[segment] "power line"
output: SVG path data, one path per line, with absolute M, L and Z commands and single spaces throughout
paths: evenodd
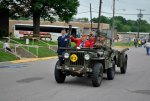
M 125 13 L 116 13 L 114 14 L 125 15 L 137 15 L 137 14 Z M 86 11 L 84 12 L 80 12 L 76 14 L 78 14 L 89 13 L 90 11 Z M 102 11 L 101 13 L 108 14 L 112 14 L 114 13 L 106 12 Z M 92 11 L 93 12 L 99 13 L 98 12 L 98 11 Z M 150 15 L 150 14 L 142 14 L 145 15 Z
M 128 13 L 116 13 L 115 11 L 115 14 L 124 15 L 136 15 L 138 14 L 134 14 L 130 13 L 132 14 Z M 90 7 L 83 4 L 81 4 L 79 5 L 87 8 L 90 8 Z M 114 14 L 112 13 L 103 11 L 100 13 L 109 14 Z M 94 8 L 91 9 L 93 9 L 95 10 L 91 12 L 94 12 L 98 13 L 98 10 Z M 82 12 L 85 13 L 87 13 L 91 11 L 86 11 L 88 12 Z M 150 14 L 142 14 L 145 15 L 150 15 Z M 82 13 L 81 11 L 80 13 L 77 14 L 82 14 Z M 141 11 L 143 11 L 142 8 Z M 139 10 L 141 9 L 136 9 Z M 96 12 L 96 10 L 97 10 L 97 11 Z
M 91 7 L 81 4 L 79 5 L 85 7 L 87 8 L 89 8 Z M 94 8 L 93 8 L 91 9 L 98 10 Z

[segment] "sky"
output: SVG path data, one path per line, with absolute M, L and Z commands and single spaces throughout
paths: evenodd
M 150 24 L 150 0 L 116 0 L 115 5 L 116 3 L 115 8 L 115 16 L 122 16 L 128 20 L 137 20 L 137 14 L 139 14 L 139 11 L 136 9 L 141 9 L 145 11 L 142 11 L 143 15 L 143 20 L 147 20 Z M 78 12 L 76 16 L 74 17 L 77 18 L 81 18 L 83 17 L 90 18 L 90 2 L 91 4 L 93 13 L 92 11 L 92 17 L 98 17 L 99 5 L 100 0 L 79 0 L 80 4 L 80 6 L 78 8 Z M 113 0 L 102 0 L 103 4 L 102 2 L 102 11 L 101 15 L 107 16 L 108 17 L 112 17 L 113 7 Z M 121 13 L 122 14 L 117 14 L 117 13 Z M 124 15 L 124 14 L 128 14 L 129 15 Z

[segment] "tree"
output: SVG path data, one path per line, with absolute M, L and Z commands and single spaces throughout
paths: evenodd
M 79 18 L 75 19 L 77 18 L 72 18 L 72 20 L 74 20 L 82 22 L 89 22 L 89 19 L 85 17 L 81 18 Z
M 100 18 L 100 22 L 103 23 L 110 23 L 110 19 L 109 18 L 102 15 Z
M 121 16 L 115 16 L 115 20 L 117 20 L 124 24 L 126 24 L 126 19 Z
M 8 10 L 4 8 L 0 8 L 0 38 L 5 37 L 9 36 L 8 35 L 9 25 L 8 20 L 9 22 L 9 17 Z
M 51 20 L 51 21 L 53 20 L 54 22 L 54 17 L 52 16 L 58 16 L 63 20 L 67 22 L 69 22 L 71 20 L 72 16 L 76 14 L 77 12 L 77 8 L 79 5 L 79 4 L 78 0 L 16 0 L 16 2 L 19 6 L 20 4 L 20 9 L 25 9 L 18 15 L 24 16 L 22 17 L 27 17 L 32 16 L 33 18 L 33 33 L 35 34 L 39 34 L 40 29 L 39 25 L 40 27 L 40 17 Z
M 135 20 L 126 20 L 124 17 L 120 16 L 115 16 L 114 21 L 115 19 L 114 24 L 115 22 L 114 26 L 115 24 L 115 29 L 117 29 L 117 31 L 121 32 L 125 31 L 124 32 L 132 31 L 133 32 L 137 32 L 138 26 L 138 22 Z M 140 23 L 140 31 L 143 32 L 150 32 L 150 24 L 145 20 L 141 20 Z M 103 16 L 101 16 L 101 21 L 99 22 L 103 23 L 107 23 L 111 25 L 109 26 L 112 26 L 112 18 L 108 19 L 110 18 Z M 93 18 L 93 22 L 96 23 L 98 22 L 98 18 Z
M 127 25 L 123 25 L 122 31 L 124 32 L 128 32 L 131 31 L 131 27 Z
M 0 26 L 0 38 L 4 36 L 8 36 L 9 34 L 8 35 L 9 31 L 8 33 L 9 27 L 9 17 L 13 18 L 14 19 L 19 18 L 19 16 L 21 13 L 24 14 L 24 8 L 21 8 L 21 5 L 17 4 L 17 0 L 0 0 L 0 23 L 1 21 Z
M 8 33 L 9 27 L 9 10 L 8 6 L 9 4 L 9 0 L 0 0 L 0 23 L 1 21 L 0 26 L 0 38 L 5 37 L 3 36 L 7 37 L 9 34 L 8 35 L 9 31 Z
M 102 15 L 100 18 L 100 23 L 108 23 L 109 24 L 110 23 L 110 19 L 109 18 Z M 98 23 L 98 18 L 93 17 L 95 18 L 92 19 L 94 23 Z
M 95 18 L 95 17 L 91 20 L 95 23 L 98 23 L 98 18 Z
M 79 19 L 82 20 L 84 22 L 88 22 L 89 21 L 88 18 L 84 17 Z

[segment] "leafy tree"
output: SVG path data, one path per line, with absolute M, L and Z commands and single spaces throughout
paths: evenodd
M 131 26 L 131 32 L 137 32 L 137 26 Z
M 6 0 L 0 0 L 0 23 L 1 21 L 0 26 L 0 37 L 1 39 L 4 35 L 5 37 L 8 36 L 8 29 L 9 25 L 8 24 L 9 18 L 9 14 L 8 5 L 10 3 Z
M 109 18 L 102 15 L 100 18 L 101 23 L 109 23 L 110 22 Z
M 53 15 L 57 15 L 63 20 L 67 22 L 69 22 L 72 16 L 76 14 L 77 12 L 77 8 L 79 5 L 79 4 L 78 0 L 16 0 L 17 4 L 21 5 L 20 8 L 23 9 L 24 9 L 23 13 L 19 14 L 26 17 L 31 16 L 33 17 L 33 23 L 34 29 L 33 33 L 36 34 L 38 34 L 40 29 L 39 27 L 40 25 L 40 17 L 51 20 L 52 21 L 54 21 L 54 19 Z
M 95 17 L 91 20 L 95 23 L 98 23 L 98 18 L 95 18 Z
M 9 26 L 7 25 L 9 25 L 8 20 L 9 22 L 9 18 L 8 15 L 9 17 L 8 10 L 4 8 L 1 8 L 0 11 L 0 38 L 5 37 L 3 36 L 7 37 L 8 35 Z
M 77 12 L 77 8 L 79 5 L 79 1 L 77 0 L 1 0 L 3 1 L 2 5 L 7 5 L 4 7 L 6 7 L 10 10 L 11 14 L 11 18 L 20 17 L 33 17 L 33 24 L 34 28 L 33 33 L 35 34 L 39 34 L 40 27 L 39 29 L 40 23 L 40 17 L 51 20 L 54 20 L 53 14 L 54 16 L 56 15 L 60 17 L 63 20 L 67 22 L 69 22 L 73 15 L 75 15 Z
M 0 37 L 7 36 L 8 36 L 9 31 L 8 33 L 9 28 L 8 30 L 9 26 L 9 17 L 13 19 L 16 19 L 20 17 L 19 15 L 26 13 L 24 12 L 24 8 L 20 7 L 23 5 L 19 5 L 17 2 L 17 0 L 0 0 L 0 23 L 1 21 L 0 26 Z
M 131 27 L 127 25 L 123 25 L 122 31 L 124 32 L 128 32 L 131 31 Z
M 109 18 L 102 15 L 101 17 L 100 15 L 100 22 L 103 23 L 110 23 L 110 22 Z M 93 17 L 95 18 L 92 19 L 94 23 L 98 23 L 98 18 Z
M 132 31 L 133 32 L 137 32 L 138 26 L 138 21 L 136 20 L 126 20 L 124 17 L 120 16 L 115 16 L 114 21 L 115 29 L 116 27 L 117 31 L 121 32 L 125 31 L 124 32 Z M 141 20 L 140 23 L 140 31 L 143 32 L 150 32 L 150 24 L 145 20 Z M 103 23 L 107 23 L 111 25 L 109 26 L 112 26 L 112 18 L 108 19 L 110 18 L 103 16 L 101 16 L 101 21 L 99 22 Z M 93 18 L 93 22 L 96 23 L 98 22 L 98 18 Z
M 88 22 L 89 21 L 88 18 L 84 17 L 79 19 L 85 21 L 83 22 Z
M 128 25 L 134 26 L 137 25 L 137 21 L 131 20 L 127 20 L 126 23 Z
M 117 20 L 124 24 L 126 24 L 126 19 L 121 16 L 116 16 L 114 17 L 116 21 Z

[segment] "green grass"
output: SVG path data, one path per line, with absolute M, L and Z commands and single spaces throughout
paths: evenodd
M 1 42 L 0 45 L 0 49 L 3 48 L 3 44 Z
M 2 51 L 0 51 L 0 62 L 9 61 L 17 60 L 17 57 L 9 53 Z
M 57 45 L 57 42 L 55 41 L 44 41 L 45 43 L 35 40 L 36 41 L 29 40 L 29 45 L 36 45 L 41 47 L 38 49 L 38 57 L 43 57 L 56 56 L 57 54 L 57 53 L 53 51 L 48 48 L 50 44 L 51 45 Z M 37 56 L 37 48 L 33 47 L 27 48 L 29 47 L 24 46 L 24 48 L 28 50 L 28 48 L 30 52 Z M 16 38 L 12 39 L 22 44 L 25 44 L 25 40 L 15 39 Z M 46 43 L 48 44 L 45 44 Z
M 56 56 L 57 54 L 57 53 L 49 49 L 48 50 L 48 45 L 43 43 L 39 41 L 36 41 L 32 42 L 32 40 L 30 40 L 29 45 L 36 45 L 41 46 L 38 51 L 38 57 L 43 57 Z M 28 48 L 25 46 L 24 47 L 25 49 L 29 49 L 29 51 L 35 55 L 37 55 L 37 48 L 32 47 Z M 49 44 L 50 45 L 57 45 L 58 44 L 57 41 L 43 41 Z M 25 40 L 16 39 L 12 39 L 22 44 L 25 44 Z M 75 45 L 75 44 L 73 41 L 71 44 L 71 47 L 74 47 Z
M 48 46 L 47 44 L 48 44 L 51 45 L 57 45 L 57 41 L 43 41 L 46 42 L 44 43 L 39 41 L 35 40 L 34 41 L 30 40 L 29 41 L 29 45 L 33 45 L 44 46 Z M 14 39 L 16 38 L 12 39 L 22 44 L 26 44 L 26 40 Z M 12 41 L 10 42 L 14 43 L 16 42 Z M 46 45 L 45 43 L 46 43 L 47 43 Z
M 126 42 L 115 42 L 115 46 L 133 46 L 135 44 L 132 42 L 130 42 L 130 44 Z
M 52 56 L 56 56 L 57 54 L 57 53 L 53 51 L 48 49 L 49 48 L 45 48 L 41 47 L 39 50 L 39 54 L 38 57 L 43 57 Z
M 35 40 L 35 41 L 30 40 L 29 43 L 29 45 L 35 45 L 40 46 L 38 49 L 38 56 L 39 58 L 43 57 L 56 56 L 57 54 L 57 53 L 49 49 L 48 46 L 51 45 L 57 45 L 57 41 L 44 41 L 45 43 Z M 33 47 L 29 47 L 29 48 L 25 46 L 23 46 L 24 48 L 28 50 L 32 53 L 37 56 L 37 48 Z M 16 39 L 12 39 L 22 44 L 25 44 L 25 40 Z M 47 44 L 45 44 L 46 42 Z M 48 43 L 49 45 L 47 45 Z
M 17 60 L 17 57 L 11 54 L 0 50 L 0 62 L 9 61 Z M 3 44 L 1 42 L 0 44 L 0 49 L 4 48 L 3 47 Z
M 37 54 L 39 58 L 43 57 L 56 56 L 57 54 L 57 53 L 51 50 L 46 47 L 39 47 L 38 50 L 38 55 L 37 52 L 37 48 L 31 47 L 29 49 L 30 52 L 37 56 Z M 23 47 L 27 49 L 29 48 L 25 47 Z

